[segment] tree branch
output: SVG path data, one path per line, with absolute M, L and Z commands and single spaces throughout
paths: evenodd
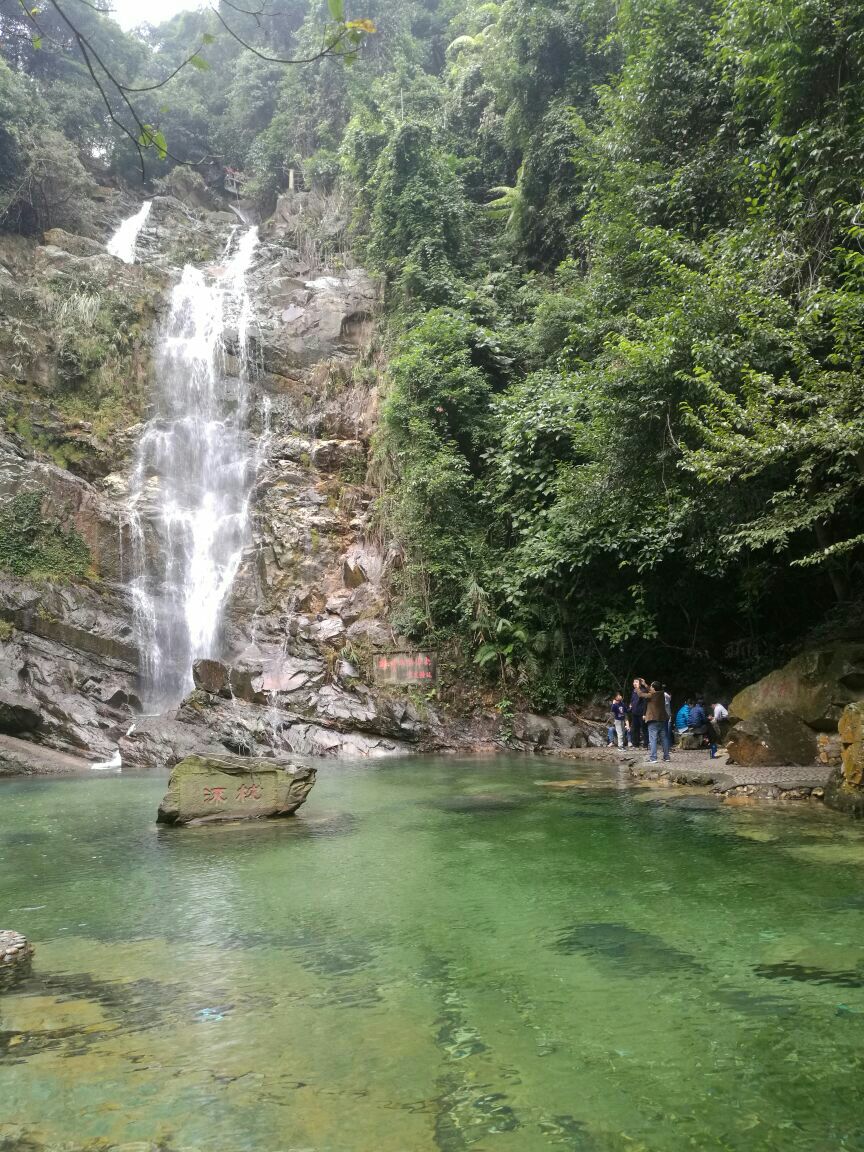
M 128 93 L 142 93 L 157 90 L 163 87 L 181 71 L 189 65 L 193 58 L 198 56 L 203 45 L 199 45 L 199 47 L 193 52 L 180 64 L 162 80 L 154 84 L 143 86 L 133 86 L 120 83 L 112 77 L 112 81 L 119 90 Z
M 350 53 L 338 52 L 335 50 L 348 34 L 348 29 L 343 29 L 335 39 L 325 44 L 319 52 L 309 57 L 292 59 L 276 57 L 264 53 L 247 42 L 227 23 L 222 15 L 214 6 L 211 10 L 231 37 L 245 49 L 251 52 L 257 57 L 265 61 L 285 65 L 298 65 L 312 63 L 329 56 L 344 56 Z
M 145 124 L 129 96 L 154 91 L 163 87 L 197 59 L 203 45 L 190 54 L 164 78 L 152 84 L 136 86 L 124 83 L 115 76 L 89 38 L 76 24 L 58 0 L 46 0 L 69 31 L 104 105 L 110 120 L 134 145 L 140 161 L 142 179 L 146 179 L 145 150 L 156 146 L 156 133 L 152 126 Z M 365 33 L 375 28 L 369 23 L 358 31 L 358 21 L 349 26 L 343 22 L 336 22 L 337 31 L 329 37 L 325 29 L 320 51 L 306 57 L 287 58 L 270 55 L 249 43 L 232 28 L 212 2 L 210 9 L 228 34 L 244 49 L 263 61 L 283 65 L 299 65 L 313 63 L 328 56 L 346 57 L 352 55 Z M 267 0 L 263 0 L 257 11 L 243 7 L 234 0 L 221 0 L 232 10 L 259 19 L 276 14 L 265 12 Z M 113 88 L 137 130 L 137 134 L 115 111 L 105 81 Z M 158 150 L 161 158 L 169 158 L 178 164 L 187 163 L 198 167 L 203 161 L 183 160 L 164 149 L 160 132 Z M 40 35 L 44 34 L 26 0 L 18 0 L 24 15 Z M 108 15 L 113 9 L 100 7 L 92 0 L 76 0 L 101 15 Z

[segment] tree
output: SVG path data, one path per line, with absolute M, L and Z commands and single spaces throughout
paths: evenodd
M 308 64 L 330 57 L 354 58 L 368 36 L 376 30 L 368 18 L 346 19 L 343 0 L 328 0 L 330 20 L 324 25 L 319 46 L 299 56 L 277 55 L 267 47 L 250 42 L 232 21 L 235 13 L 253 20 L 257 27 L 279 13 L 268 8 L 268 0 L 257 0 L 257 6 L 248 9 L 225 0 L 209 6 L 209 24 L 192 50 L 187 47 L 181 60 L 150 82 L 136 83 L 123 69 L 114 51 L 113 22 L 108 19 L 109 6 L 101 7 L 88 0 L 42 0 L 44 7 L 29 7 L 24 0 L 3 0 L 2 25 L 12 24 L 20 55 L 21 28 L 29 31 L 32 53 L 39 53 L 47 42 L 81 63 L 102 102 L 109 121 L 132 142 L 140 162 L 142 179 L 145 175 L 144 151 L 152 150 L 159 159 L 176 156 L 169 152 L 166 136 L 158 124 L 148 122 L 139 97 L 162 89 L 175 77 L 189 68 L 207 70 L 210 66 L 204 54 L 220 33 L 264 62 L 282 65 Z

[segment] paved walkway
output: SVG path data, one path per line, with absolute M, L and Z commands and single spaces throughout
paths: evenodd
M 729 763 L 723 749 L 713 761 L 707 750 L 691 751 L 673 750 L 670 762 L 648 762 L 643 750 L 629 749 L 623 752 L 616 748 L 599 748 L 573 750 L 564 754 L 569 757 L 611 760 L 626 764 L 634 777 L 642 779 L 665 779 L 672 783 L 711 786 L 713 791 L 723 793 L 738 789 L 752 789 L 754 793 L 767 795 L 791 792 L 809 793 L 815 789 L 823 789 L 834 769 L 821 764 L 803 767 L 791 766 L 750 767 Z

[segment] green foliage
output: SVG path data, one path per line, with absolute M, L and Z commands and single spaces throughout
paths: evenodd
M 452 129 L 418 138 L 414 124 L 406 124 L 406 164 L 392 136 L 382 144 L 375 125 L 353 131 L 350 173 L 369 219 L 368 253 L 397 285 L 389 377 L 377 454 L 388 462 L 381 512 L 409 556 L 400 578 L 402 623 L 422 632 L 470 637 L 475 665 L 548 707 L 560 707 L 572 693 L 624 680 L 638 660 L 677 685 L 707 673 L 734 678 L 762 667 L 830 610 L 832 597 L 855 603 L 864 589 L 864 413 L 861 387 L 862 208 L 853 173 L 861 168 L 862 14 L 837 0 L 794 0 L 766 7 L 751 0 L 635 0 L 612 13 L 600 0 L 537 7 L 507 0 L 482 27 L 470 8 L 454 24 L 444 72 Z M 455 202 L 443 166 L 469 177 L 461 186 L 463 228 L 446 227 L 439 204 Z M 437 254 L 439 276 L 417 277 L 413 292 L 417 251 Z M 474 223 L 470 195 L 484 171 L 483 220 Z
M 58 580 L 80 580 L 87 576 L 91 560 L 89 548 L 74 528 L 65 528 L 55 520 L 43 515 L 44 493 L 36 492 L 20 492 L 0 506 L 0 568 L 17 576 Z
M 650 670 L 680 689 L 711 675 L 732 680 L 758 672 L 814 628 L 853 618 L 864 593 L 864 201 L 864 7 L 841 0 L 507 0 L 466 3 L 368 0 L 361 10 L 377 26 L 350 69 L 334 59 L 287 71 L 211 34 L 207 12 L 185 12 L 151 33 L 149 46 L 122 36 L 111 50 L 143 84 L 182 62 L 197 43 L 207 48 L 146 106 L 146 142 L 164 168 L 207 151 L 250 175 L 249 191 L 266 209 L 285 188 L 290 168 L 311 192 L 296 246 L 334 263 L 342 258 L 349 219 L 354 255 L 385 277 L 388 307 L 381 417 L 368 475 L 378 481 L 378 529 L 401 547 L 392 623 L 417 638 L 462 651 L 461 669 L 492 693 L 557 710 L 577 694 Z M 81 198 L 76 151 L 124 174 L 134 158 L 86 97 L 73 61 L 5 15 L 11 33 L 0 48 L 11 67 L 0 67 L 0 195 L 8 224 L 31 232 Z M 57 332 L 66 402 L 80 404 L 130 352 L 123 341 L 131 318 L 100 309 L 90 323 Z M 279 0 L 279 17 L 261 34 L 276 57 L 318 50 L 322 28 L 351 27 L 353 14 L 340 0 Z

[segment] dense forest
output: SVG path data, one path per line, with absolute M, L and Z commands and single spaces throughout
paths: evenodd
M 356 370 L 380 373 L 381 415 L 367 478 L 377 492 L 377 530 L 405 550 L 391 609 L 397 629 L 420 643 L 458 650 L 476 672 L 546 708 L 639 671 L 683 682 L 746 683 L 810 638 L 861 631 L 864 566 L 864 243 L 864 7 L 849 0 L 652 0 L 355 1 L 356 12 L 304 0 L 278 0 L 256 15 L 227 3 L 128 34 L 84 0 L 26 8 L 0 0 L 0 228 L 32 234 L 57 224 L 74 231 L 94 180 L 141 183 L 140 150 L 148 185 L 182 162 L 214 181 L 229 166 L 247 174 L 247 192 L 267 213 L 293 170 L 347 225 L 330 258 L 362 263 L 386 279 L 386 311 L 373 358 Z M 315 56 L 330 29 L 349 19 L 372 22 L 347 60 L 340 51 L 299 66 L 279 61 Z

